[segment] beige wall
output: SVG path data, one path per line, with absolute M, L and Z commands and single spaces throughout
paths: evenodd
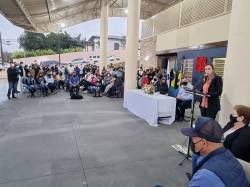
M 230 13 L 224 15 L 208 19 L 209 20 L 202 21 L 195 24 L 178 29 L 163 33 L 157 36 L 156 49 L 157 53 L 158 52 L 166 50 L 175 49 L 194 46 L 204 44 L 216 42 L 228 40 L 229 25 L 230 19 Z
M 152 37 L 142 40 L 141 44 L 140 59 L 140 64 L 143 64 L 143 66 L 146 70 L 147 69 L 151 67 L 157 67 L 157 63 L 156 48 L 156 36 L 154 37 Z
M 241 104 L 245 105 L 250 106 L 250 61 L 249 63 L 250 55 L 250 50 L 249 46 L 250 42 L 250 22 L 246 19 L 250 17 L 250 13 L 249 9 L 250 5 L 250 0 L 241 0 L 239 1 L 233 1 L 233 5 L 231 18 L 229 38 L 228 42 L 227 61 L 225 65 L 224 84 L 222 98 L 222 110 L 220 114 L 220 124 L 225 125 L 229 118 L 229 116 L 232 112 L 234 105 Z

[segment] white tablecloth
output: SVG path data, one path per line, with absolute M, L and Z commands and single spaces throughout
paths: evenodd
M 167 96 L 156 93 L 153 95 L 145 94 L 143 91 L 139 90 L 127 90 L 129 91 L 125 91 L 124 97 L 124 101 L 123 106 L 129 110 L 132 113 L 136 115 L 141 118 L 145 119 L 151 126 L 158 126 L 158 119 L 161 119 L 159 123 L 169 124 L 169 125 L 173 123 L 175 119 L 175 117 L 176 99 L 172 97 Z

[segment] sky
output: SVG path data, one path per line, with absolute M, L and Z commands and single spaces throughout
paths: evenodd
M 3 47 L 3 51 L 5 51 L 12 52 L 21 50 L 17 41 L 19 37 L 24 31 L 23 29 L 14 25 L 10 22 L 4 17 L 0 14 L 0 31 L 2 35 L 3 43 L 7 40 L 11 40 L 11 45 L 8 45 L 4 44 Z M 93 35 L 100 35 L 100 21 L 101 20 L 97 19 L 95 20 L 89 21 L 64 29 L 67 32 L 73 37 L 77 36 L 80 34 L 84 37 L 88 38 Z M 109 18 L 109 29 L 108 34 L 111 35 L 115 35 L 119 36 L 126 35 L 127 29 L 127 19 L 125 18 L 111 17 L 113 18 Z M 140 25 L 140 30 L 141 28 L 141 23 Z

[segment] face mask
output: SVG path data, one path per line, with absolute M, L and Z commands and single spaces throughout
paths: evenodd
M 193 143 L 192 139 L 191 142 L 190 147 L 192 151 L 192 152 L 198 155 L 200 155 L 200 150 L 198 151 L 196 151 L 195 147 L 195 143 Z M 197 144 L 199 141 L 196 143 Z M 200 141 L 201 141 L 201 140 L 200 139 Z
M 182 84 L 183 86 L 187 86 L 188 83 L 187 82 L 183 82 Z
M 231 113 L 230 118 L 230 122 L 235 123 L 237 122 L 237 117 L 234 117 Z

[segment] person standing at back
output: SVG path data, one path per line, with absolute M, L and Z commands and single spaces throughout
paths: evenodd
M 23 92 L 23 85 L 22 80 L 23 82 L 24 75 L 25 71 L 24 73 L 25 70 L 24 69 L 23 62 L 20 62 L 19 69 L 19 77 L 20 75 L 19 79 L 19 83 L 21 92 Z
M 15 95 L 16 92 L 15 87 L 16 82 L 17 84 L 18 78 L 18 74 L 19 74 L 13 62 L 12 63 L 11 61 L 10 66 L 7 70 L 8 83 L 9 85 L 8 91 L 7 95 L 8 99 L 11 99 L 10 95 L 12 94 L 12 98 L 16 98 Z
M 214 70 L 214 66 L 211 64 L 207 64 L 205 67 L 205 79 L 202 87 L 201 92 L 206 95 L 202 97 L 200 104 L 200 108 L 201 116 L 208 117 L 215 119 L 218 112 L 219 110 L 220 112 L 220 101 L 219 97 L 220 97 L 222 93 L 222 89 L 223 85 L 222 78 L 216 74 Z

